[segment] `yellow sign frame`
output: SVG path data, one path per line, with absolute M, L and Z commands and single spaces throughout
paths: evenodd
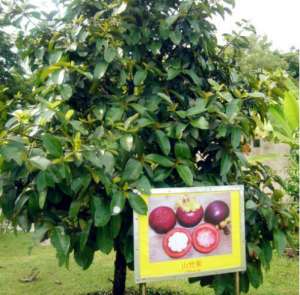
M 244 187 L 239 185 L 232 186 L 215 186 L 205 187 L 183 188 L 172 188 L 152 189 L 150 195 L 141 195 L 147 204 L 149 197 L 160 197 L 170 195 L 174 196 L 179 195 L 196 195 L 207 193 L 211 194 L 219 192 L 230 192 L 230 203 L 232 238 L 232 250 L 231 254 L 207 256 L 197 258 L 181 259 L 159 262 L 150 262 L 149 255 L 149 240 L 148 229 L 149 231 L 148 217 L 134 213 L 134 245 L 135 267 L 135 281 L 138 283 L 153 281 L 167 280 L 180 278 L 206 276 L 208 275 L 242 271 L 246 271 L 245 244 L 245 234 L 244 203 Z

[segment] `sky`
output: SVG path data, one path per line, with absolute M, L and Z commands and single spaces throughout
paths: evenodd
M 215 23 L 218 29 L 218 36 L 220 36 L 224 33 L 229 33 L 236 28 L 234 22 L 244 19 L 249 20 L 256 28 L 258 35 L 267 35 L 269 40 L 273 43 L 273 49 L 277 49 L 281 51 L 288 51 L 293 46 L 300 49 L 300 0 L 236 0 L 236 4 L 232 15 L 227 15 L 224 22 L 221 17 L 215 19 Z M 32 0 L 30 1 L 49 11 L 53 8 L 54 3 L 50 0 Z
M 230 33 L 235 27 L 235 22 L 244 18 L 250 21 L 250 23 L 254 25 L 259 35 L 266 35 L 273 45 L 273 49 L 277 49 L 283 51 L 288 51 L 293 46 L 299 49 L 300 47 L 300 0 L 236 0 L 236 5 L 231 16 L 227 15 L 224 22 L 221 18 L 216 19 L 216 24 L 220 35 L 223 33 Z

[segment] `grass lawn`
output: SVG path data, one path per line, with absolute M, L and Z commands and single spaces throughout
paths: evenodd
M 69 270 L 58 267 L 54 249 L 50 246 L 38 246 L 33 249 L 29 256 L 28 250 L 32 243 L 30 234 L 19 233 L 17 237 L 13 234 L 8 234 L 0 235 L 0 295 L 61 295 L 66 294 L 71 295 L 81 294 L 81 295 L 100 290 L 109 290 L 112 285 L 111 281 L 113 274 L 113 255 L 105 256 L 98 253 L 93 264 L 87 271 L 82 271 L 71 258 Z M 275 256 L 274 261 L 269 272 L 265 274 L 264 285 L 257 290 L 251 289 L 250 295 L 298 295 L 298 278 L 299 274 L 298 265 L 298 260 L 294 258 L 281 257 Z M 177 281 L 167 281 L 159 283 L 154 283 L 147 285 L 157 292 L 156 294 L 166 294 L 166 290 L 170 294 L 207 295 L 213 295 L 213 290 L 205 288 L 200 288 L 198 284 L 190 284 L 183 280 Z M 28 278 L 33 268 L 35 268 L 40 272 L 36 281 L 24 283 L 19 280 Z M 133 273 L 129 272 L 127 283 L 127 288 L 135 288 L 133 278 Z

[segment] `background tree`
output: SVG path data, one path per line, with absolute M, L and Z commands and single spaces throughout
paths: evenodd
M 231 42 L 232 55 L 216 42 L 215 27 L 210 21 L 211 15 L 228 13 L 234 1 L 148 1 L 132 0 L 126 1 L 66 1 L 66 16 L 49 24 L 47 19 L 18 40 L 19 53 L 28 59 L 34 84 L 31 94 L 32 102 L 21 108 L 15 103 L 13 113 L 0 137 L 0 162 L 2 194 L 0 201 L 4 213 L 13 223 L 28 231 L 34 223 L 36 234 L 42 239 L 49 236 L 56 250 L 60 265 L 67 265 L 72 252 L 76 262 L 84 269 L 89 267 L 97 250 L 107 253 L 116 250 L 114 294 L 124 294 L 126 266 L 133 267 L 133 244 L 132 211 L 142 214 L 147 214 L 147 207 L 135 189 L 148 194 L 151 187 L 201 186 L 241 183 L 245 185 L 246 229 L 248 269 L 241 276 L 241 289 L 247 293 L 250 283 L 257 288 L 262 282 L 262 267 L 268 268 L 272 257 L 272 248 L 282 252 L 294 224 L 294 214 L 282 201 L 282 193 L 273 186 L 274 177 L 271 171 L 261 164 L 249 165 L 243 154 L 243 147 L 253 139 L 257 122 L 266 120 L 269 104 L 280 100 L 276 90 L 281 84 L 265 85 L 258 76 L 244 77 L 236 58 L 242 47 L 242 36 Z M 209 283 L 218 294 L 233 294 L 233 276 L 229 274 L 201 279 L 201 283 Z

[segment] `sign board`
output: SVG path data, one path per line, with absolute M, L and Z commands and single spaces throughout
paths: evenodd
M 245 251 L 244 214 L 244 191 L 243 186 L 220 186 L 185 188 L 171 188 L 153 189 L 150 195 L 142 195 L 148 206 L 148 216 L 134 214 L 134 241 L 135 263 L 135 278 L 137 283 L 168 279 L 203 276 L 224 273 L 242 271 L 246 269 Z

